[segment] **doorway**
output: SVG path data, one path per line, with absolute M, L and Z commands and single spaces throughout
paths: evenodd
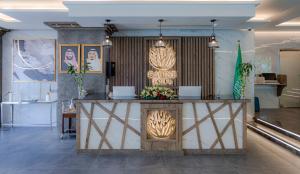
M 300 106 L 300 50 L 281 50 L 280 53 L 280 74 L 286 74 L 287 76 L 287 85 L 279 99 L 280 105 L 281 107 L 288 108 L 299 108 Z

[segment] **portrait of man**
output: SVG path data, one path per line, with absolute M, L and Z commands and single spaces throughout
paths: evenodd
M 69 65 L 73 66 L 75 70 L 79 71 L 80 69 L 80 44 L 61 44 L 60 47 L 60 54 L 60 73 L 66 73 Z
M 87 73 L 102 73 L 103 69 L 102 49 L 101 45 L 97 44 L 83 44 L 82 49 L 82 63 L 87 69 Z

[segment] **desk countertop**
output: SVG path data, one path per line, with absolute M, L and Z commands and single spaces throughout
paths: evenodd
M 196 102 L 194 101 L 201 102 L 224 102 L 228 101 L 233 102 L 248 102 L 251 100 L 249 99 L 235 99 L 231 96 L 222 96 L 218 97 L 212 96 L 204 98 L 188 96 L 176 98 L 169 100 L 147 100 L 143 98 L 139 97 L 125 97 L 111 98 L 107 97 L 104 93 L 100 93 L 96 94 L 91 94 L 82 99 L 74 99 L 78 102 L 100 101 L 103 102 L 131 102 L 150 103 L 175 103 L 192 102 Z

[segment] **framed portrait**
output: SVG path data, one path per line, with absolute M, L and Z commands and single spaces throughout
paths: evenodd
M 60 44 L 59 47 L 59 72 L 62 73 L 67 73 L 68 64 L 69 65 L 73 65 L 77 72 L 81 71 L 80 70 L 80 44 Z
M 48 82 L 55 81 L 56 73 L 55 67 L 56 51 L 56 41 L 53 39 L 38 39 L 36 40 L 13 40 L 13 56 L 12 54 L 13 62 L 13 76 L 12 78 L 14 82 Z
M 103 58 L 102 54 L 103 50 L 101 45 L 99 44 L 82 44 L 82 48 L 81 54 L 82 54 L 81 58 L 82 67 L 83 65 L 86 69 L 86 72 L 89 73 L 102 73 L 103 71 Z

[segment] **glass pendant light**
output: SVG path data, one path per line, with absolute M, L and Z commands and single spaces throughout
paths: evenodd
M 217 40 L 216 39 L 215 33 L 214 30 L 216 19 L 213 19 L 211 20 L 212 26 L 213 31 L 211 37 L 212 40 L 208 43 L 208 47 L 213 48 L 219 48 L 219 44 Z
M 159 19 L 160 27 L 160 33 L 159 40 L 155 43 L 155 47 L 160 48 L 165 48 L 166 45 L 164 41 L 163 40 L 161 29 L 161 25 L 164 20 L 163 19 Z
M 107 47 L 111 47 L 112 45 L 112 41 L 111 41 L 109 36 L 107 32 L 105 39 L 102 43 L 103 46 Z M 109 24 L 110 20 L 108 18 L 106 21 L 106 28 Z

